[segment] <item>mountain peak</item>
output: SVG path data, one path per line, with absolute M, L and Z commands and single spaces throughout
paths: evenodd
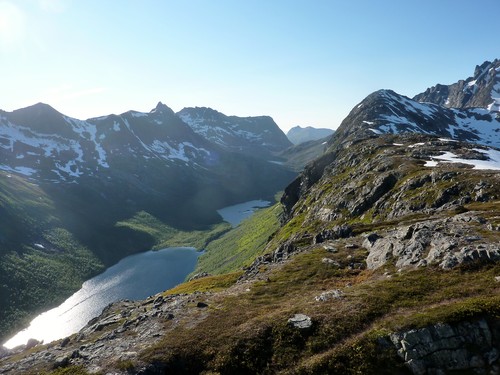
M 254 155 L 261 157 L 268 158 L 272 153 L 282 151 L 292 144 L 270 116 L 248 117 L 228 116 L 211 108 L 205 107 L 186 107 L 177 113 L 178 117 L 192 128 L 197 133 L 201 135 L 205 138 L 228 150 Z
M 438 84 L 415 96 L 413 99 L 420 102 L 428 102 L 451 108 L 458 108 L 462 109 L 471 108 L 483 108 L 487 109 L 491 112 L 500 112 L 500 59 L 496 59 L 492 61 L 487 61 L 475 67 L 474 75 L 450 85 L 446 85 Z
M 165 113 L 174 114 L 173 110 L 171 108 L 159 101 L 155 108 L 154 109 L 149 112 L 151 113 Z
M 334 133 L 334 130 L 325 128 L 317 128 L 310 126 L 304 126 L 306 127 L 299 126 L 295 126 L 290 129 L 286 134 L 289 140 L 294 144 L 298 144 L 313 140 L 318 140 L 329 136 Z
M 42 102 L 38 102 L 38 103 L 22 108 L 16 110 L 13 112 L 26 112 L 47 113 L 53 113 L 60 114 L 60 112 L 59 112 L 51 106 L 47 104 Z

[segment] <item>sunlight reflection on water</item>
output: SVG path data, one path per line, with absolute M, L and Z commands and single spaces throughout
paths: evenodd
M 99 275 L 83 283 L 82 288 L 57 307 L 41 314 L 34 319 L 27 328 L 19 332 L 3 345 L 9 349 L 26 343 L 31 338 L 48 343 L 68 336 L 77 332 L 86 325 L 88 321 L 99 315 L 108 304 L 123 299 L 137 300 L 146 298 L 183 282 L 186 276 L 194 270 L 198 256 L 202 254 L 191 248 L 170 248 L 157 251 L 150 251 L 133 255 L 125 258 Z M 271 202 L 262 200 L 255 200 L 219 209 L 219 214 L 234 227 L 254 212 L 256 208 L 269 206 Z
M 123 299 L 142 299 L 179 284 L 194 268 L 198 257 L 200 253 L 191 248 L 169 248 L 158 251 L 151 251 L 133 255 L 123 259 L 115 265 L 109 268 L 103 273 L 85 282 L 80 290 L 75 293 L 59 306 L 41 314 L 32 321 L 29 327 L 14 336 L 3 345 L 9 349 L 25 343 L 31 338 L 47 343 L 70 335 L 77 332 L 86 325 L 88 321 L 100 314 L 104 307 L 112 302 Z

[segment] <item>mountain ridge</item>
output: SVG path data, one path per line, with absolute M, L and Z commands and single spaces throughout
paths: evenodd
M 482 65 L 477 65 L 474 71 L 474 75 L 450 85 L 445 85 L 439 84 L 428 89 L 424 92 L 416 95 L 413 99 L 420 102 L 429 102 L 441 105 L 450 108 L 461 108 L 461 109 L 478 107 L 485 108 L 493 112 L 500 112 L 500 59 L 496 59 L 492 61 L 485 61 Z
M 276 153 L 282 151 L 292 144 L 270 116 L 239 117 L 235 116 L 227 116 L 217 111 L 207 107 L 186 107 L 176 114 L 196 132 L 227 150 L 242 152 L 246 154 L 260 155 L 263 157 L 270 157 Z

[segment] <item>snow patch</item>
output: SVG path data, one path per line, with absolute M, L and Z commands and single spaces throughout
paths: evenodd
M 95 150 L 98 155 L 97 163 L 101 166 L 105 168 L 109 168 L 109 164 L 107 163 L 105 150 L 97 140 L 97 129 L 96 125 L 89 123 L 85 121 L 79 120 L 64 116 L 65 120 L 69 122 L 73 126 L 73 130 L 83 138 L 88 139 L 94 143 Z
M 459 157 L 453 153 L 448 151 L 439 156 L 435 156 L 431 159 L 436 159 L 442 161 L 453 163 L 460 163 L 474 166 L 473 169 L 484 170 L 500 170 L 500 151 L 495 150 L 491 149 L 486 150 L 480 149 L 473 149 L 485 155 L 490 159 L 486 160 L 468 159 L 463 159 Z M 436 166 L 438 162 L 434 160 L 426 162 L 425 166 L 433 167 Z
M 420 143 L 416 143 L 408 146 L 410 148 L 414 148 L 416 147 L 425 145 L 425 143 L 419 142 Z
M 4 165 L 0 165 L 0 170 L 1 170 L 9 172 L 13 172 L 26 176 L 31 176 L 37 172 L 36 170 L 28 167 L 24 167 L 20 166 L 12 168 L 12 167 Z
M 433 160 L 429 160 L 431 161 L 426 161 L 426 164 L 425 162 L 424 166 L 429 167 L 433 167 L 437 166 L 438 162 Z
M 377 129 L 371 128 L 368 129 L 373 132 L 373 133 L 378 135 L 383 134 L 383 132 Z
M 491 97 L 494 101 L 487 107 L 488 111 L 493 112 L 500 112 L 500 81 L 493 86 L 491 93 Z

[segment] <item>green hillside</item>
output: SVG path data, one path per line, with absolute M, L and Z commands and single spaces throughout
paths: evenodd
M 219 238 L 209 243 L 205 248 L 206 252 L 199 258 L 196 269 L 193 274 L 204 272 L 211 274 L 219 274 L 237 271 L 244 267 L 249 266 L 257 256 L 262 254 L 265 250 L 265 246 L 269 239 L 276 231 L 279 227 L 279 217 L 282 212 L 281 204 L 276 204 L 271 207 L 258 210 L 249 218 L 245 220 L 239 225 Z

